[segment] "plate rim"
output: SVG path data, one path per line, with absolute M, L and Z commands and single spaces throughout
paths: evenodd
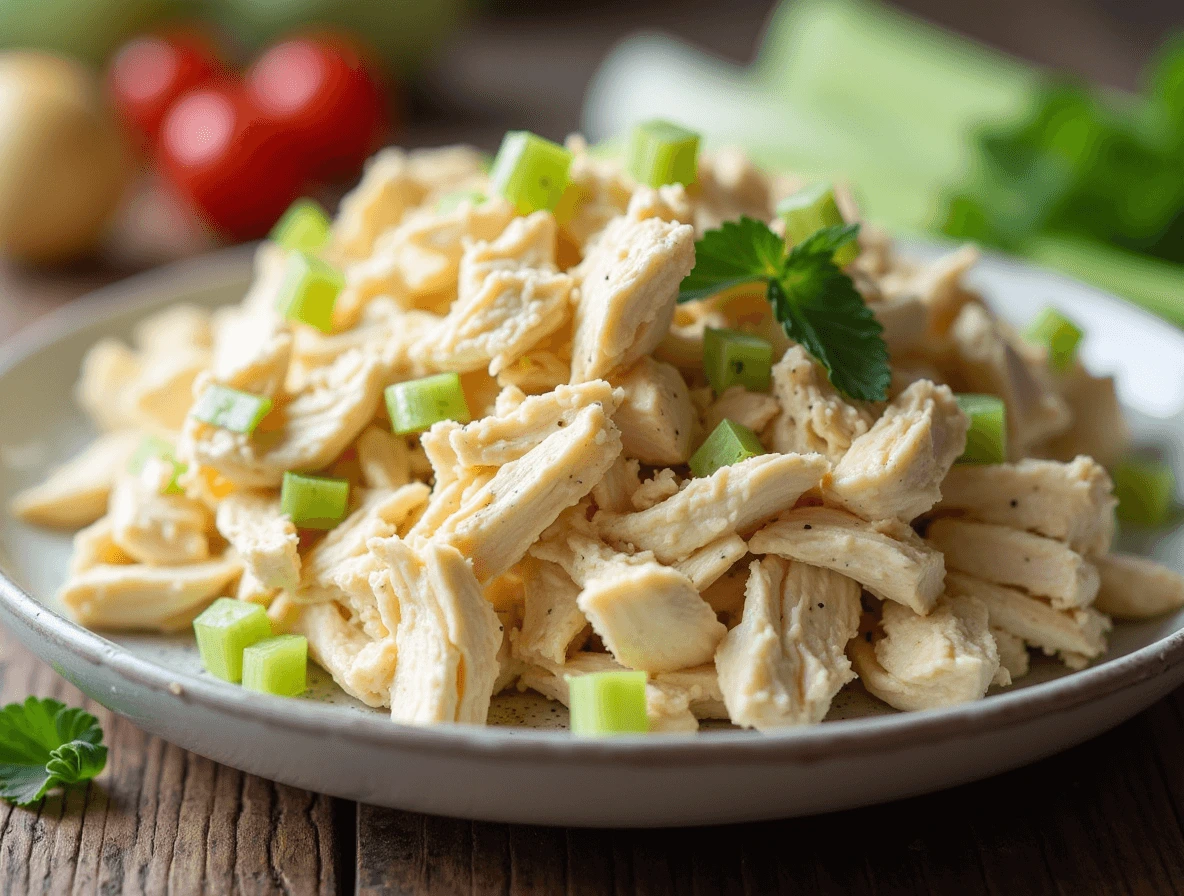
M 1045 682 L 955 707 L 836 721 L 769 732 L 740 731 L 632 736 L 607 739 L 572 738 L 568 732 L 465 725 L 420 727 L 396 723 L 380 712 L 346 716 L 324 705 L 300 701 L 296 711 L 289 699 L 257 694 L 203 676 L 175 671 L 138 657 L 101 635 L 81 626 L 37 600 L 17 584 L 0 563 L 0 606 L 36 635 L 93 664 L 105 666 L 124 680 L 174 700 L 199 703 L 209 710 L 306 736 L 345 738 L 366 746 L 507 761 L 538 760 L 636 766 L 709 765 L 738 761 L 753 764 L 806 763 L 907 748 L 920 739 L 945 742 L 1023 725 L 1035 717 L 1069 711 L 1184 666 L 1184 627 L 1122 657 Z M 179 293 L 192 278 L 209 287 L 215 283 L 213 271 L 233 282 L 248 277 L 256 243 L 207 253 L 142 272 L 99 288 L 28 323 L 0 345 L 0 380 L 22 361 L 117 313 L 143 312 L 163 304 L 157 291 Z M 1184 333 L 1147 311 L 1055 271 L 992 252 L 982 252 L 981 263 L 1050 278 L 1103 302 L 1116 313 L 1135 316 L 1166 333 L 1184 356 Z M 941 248 L 937 241 L 900 241 L 906 249 Z M 28 649 L 47 660 L 38 643 L 23 642 Z

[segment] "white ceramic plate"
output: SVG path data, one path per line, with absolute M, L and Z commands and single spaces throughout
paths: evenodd
M 1184 681 L 1184 612 L 1154 622 L 1118 626 L 1104 662 L 1069 676 L 1053 662 L 1040 662 L 1022 686 L 963 707 L 915 714 L 887 713 L 855 686 L 843 694 L 826 724 L 772 735 L 712 729 L 696 735 L 580 741 L 555 728 L 566 720 L 563 711 L 531 696 L 498 699 L 497 722 L 526 720 L 532 728 L 488 727 L 406 728 L 346 698 L 319 672 L 307 697 L 292 700 L 258 695 L 203 675 L 190 637 L 105 636 L 84 630 L 61 616 L 52 597 L 64 574 L 70 538 L 21 525 L 4 517 L 0 525 L 0 618 L 20 639 L 84 692 L 140 726 L 212 759 L 289 784 L 377 804 L 419 811 L 497 821 L 614 827 L 699 824 L 771 818 L 846 808 L 928 791 L 987 776 L 1055 752 L 1120 723 Z M 41 321 L 0 351 L 0 501 L 39 479 L 50 465 L 68 457 L 92 436 L 87 423 L 70 398 L 83 351 L 101 335 L 125 335 L 142 315 L 172 302 L 223 303 L 240 299 L 250 275 L 250 254 L 235 249 L 163 269 L 114 285 Z M 1049 302 L 1070 312 L 1089 334 L 1083 353 L 1094 370 L 1115 372 L 1141 442 L 1157 444 L 1182 472 L 1184 456 L 1184 334 L 1124 303 L 1059 277 L 999 259 L 987 259 L 973 277 L 1003 313 L 1021 324 Z M 1178 529 L 1126 543 L 1184 570 L 1184 530 Z

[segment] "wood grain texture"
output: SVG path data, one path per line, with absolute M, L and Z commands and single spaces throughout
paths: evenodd
M 994 779 L 887 805 L 805 819 L 703 829 L 616 831 L 540 828 L 439 819 L 367 806 L 358 807 L 358 894 L 588 894 L 772 894 L 957 894 L 1098 896 L 1184 893 L 1184 689 L 1117 729 L 1062 755 Z
M 53 697 L 72 705 L 83 705 L 100 719 L 109 748 L 108 766 L 90 785 L 49 796 L 39 805 L 25 810 L 0 803 L 0 894 L 77 894 L 312 894 L 333 896 L 352 875 L 352 867 L 343 873 L 341 858 L 349 860 L 353 842 L 339 845 L 337 815 L 333 799 L 273 783 L 217 764 L 148 735 L 92 702 L 13 642 L 7 632 L 0 630 L 0 704 L 21 700 L 30 694 Z

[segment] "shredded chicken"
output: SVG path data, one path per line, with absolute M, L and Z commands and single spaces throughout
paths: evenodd
M 941 498 L 941 484 L 956 459 L 964 450 L 969 423 L 948 388 L 922 380 L 913 384 L 894 400 L 867 433 L 855 439 L 825 481 L 825 493 L 834 503 L 870 520 L 898 518 L 909 522 L 927 511 Z
M 311 656 L 347 694 L 408 724 L 485 723 L 494 695 L 516 685 L 567 703 L 569 675 L 643 671 L 650 731 L 694 732 L 703 718 L 761 730 L 823 722 L 838 693 L 857 676 L 867 691 L 899 710 L 926 709 L 973 701 L 1028 674 L 1032 649 L 1077 669 L 1104 657 L 1112 619 L 1146 619 L 1184 609 L 1184 575 L 1145 557 L 1111 552 L 1116 501 L 1108 470 L 1128 453 L 1131 437 L 1112 377 L 1094 375 L 1079 359 L 1054 371 L 1046 349 L 1021 337 L 969 283 L 978 251 L 966 246 L 930 263 L 907 259 L 861 217 L 848 188 L 835 190 L 840 216 L 861 226 L 856 257 L 841 269 L 881 325 L 890 358 L 885 394 L 863 401 L 841 392 L 842 326 L 820 334 L 825 360 L 789 338 L 760 283 L 733 285 L 679 304 L 680 285 L 696 266 L 696 238 L 743 215 L 786 234 L 774 205 L 808 183 L 793 173 L 766 174 L 736 149 L 701 154 L 692 183 L 645 187 L 621 163 L 569 137 L 570 167 L 556 207 L 520 213 L 511 187 L 492 183 L 482 154 L 468 147 L 380 151 L 344 200 L 319 257 L 342 277 L 326 333 L 281 310 L 296 256 L 277 241 L 264 241 L 254 255 L 254 279 L 237 304 L 214 310 L 183 304 L 146 316 L 126 340 L 103 337 L 84 355 L 74 397 L 99 434 L 88 448 L 10 501 L 22 522 L 76 530 L 60 597 L 79 623 L 102 629 L 178 632 L 218 596 L 265 606 L 274 631 L 305 635 Z M 706 329 L 738 329 L 770 344 L 770 387 L 712 390 L 703 367 Z M 969 425 L 955 395 L 980 392 L 1001 397 L 1007 412 L 1007 463 L 960 464 Z M 191 409 L 215 385 L 268 399 L 267 411 L 247 433 L 196 419 Z M 688 461 L 725 419 L 753 431 L 763 454 L 712 458 L 713 473 L 697 477 Z M 289 472 L 334 479 L 347 495 L 328 519 L 309 512 Z M 394 433 L 383 392 L 396 383 L 423 399 L 424 431 Z M 438 373 L 457 373 L 461 395 L 418 393 L 414 381 Z
M 821 722 L 838 690 L 855 677 L 845 653 L 847 643 L 857 632 L 860 614 L 860 587 L 855 581 L 828 570 L 768 557 L 751 564 L 741 622 L 727 634 L 716 653 L 715 660 L 725 704 L 733 723 L 762 730 Z
M 977 700 L 983 696 L 1000 671 L 1000 656 L 988 626 L 988 611 L 982 602 L 971 596 L 943 596 L 928 615 L 920 616 L 900 604 L 884 603 L 880 620 L 867 619 L 862 627 L 862 635 L 850 643 L 850 659 L 859 678 L 870 693 L 897 709 L 918 710 L 938 708 Z
M 945 567 L 942 555 L 919 538 L 910 527 L 897 521 L 868 522 L 843 511 L 822 507 L 804 507 L 785 513 L 749 539 L 749 548 L 755 554 L 771 554 L 836 571 L 855 580 L 877 597 L 899 603 L 920 614 L 929 613 L 942 592 Z

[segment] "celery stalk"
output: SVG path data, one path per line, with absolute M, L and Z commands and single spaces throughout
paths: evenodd
M 1084 239 L 1065 236 L 1038 236 L 1026 247 L 1028 256 L 1035 261 L 1125 298 L 1184 328 L 1184 267 Z

